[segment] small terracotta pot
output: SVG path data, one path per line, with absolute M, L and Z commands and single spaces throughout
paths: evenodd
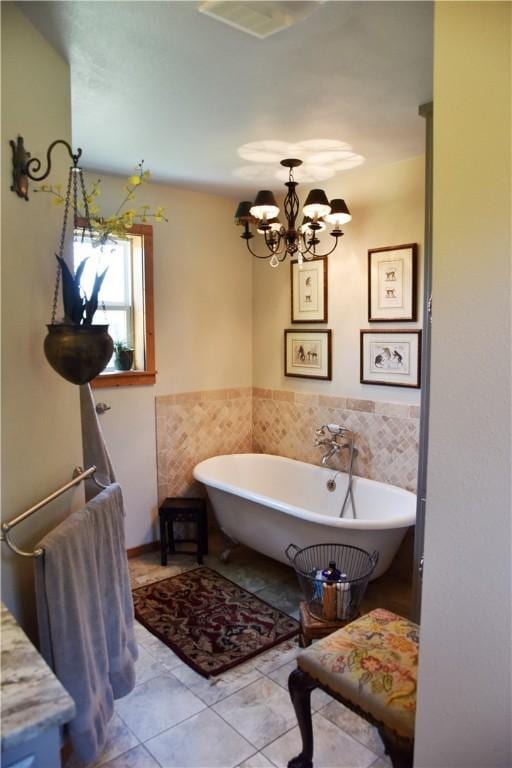
M 112 355 L 113 349 L 113 341 L 108 332 L 108 325 L 77 326 L 68 324 L 47 325 L 48 334 L 44 342 L 44 350 L 47 361 L 56 372 L 71 383 L 79 385 L 89 382 L 104 370 Z

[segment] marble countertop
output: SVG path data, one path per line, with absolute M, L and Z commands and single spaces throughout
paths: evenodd
M 64 724 L 72 718 L 75 712 L 75 704 L 61 684 L 5 606 L 0 603 L 1 637 L 1 750 L 8 749 L 37 736 L 48 728 Z

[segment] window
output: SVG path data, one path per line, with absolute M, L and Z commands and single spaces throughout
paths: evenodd
M 93 388 L 153 384 L 156 376 L 154 352 L 152 225 L 133 225 L 126 240 L 118 239 L 105 245 L 103 249 L 93 246 L 89 237 L 82 238 L 82 230 L 78 230 L 79 235 L 74 243 L 74 263 L 75 269 L 84 258 L 88 259 L 83 272 L 81 283 L 86 294 L 90 295 L 96 273 L 101 272 L 108 266 L 108 270 L 99 295 L 99 305 L 94 319 L 96 323 L 108 323 L 110 335 L 115 342 L 123 342 L 135 350 L 132 371 L 116 371 L 114 354 L 103 372 L 91 382 Z

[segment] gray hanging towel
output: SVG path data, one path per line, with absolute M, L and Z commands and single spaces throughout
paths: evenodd
M 97 466 L 96 478 L 104 485 L 112 484 L 116 480 L 109 454 L 104 439 L 100 423 L 95 408 L 95 404 L 90 384 L 80 385 L 80 399 L 82 434 L 84 466 L 86 469 L 93 465 Z M 86 500 L 90 500 L 99 493 L 99 489 L 92 479 L 87 479 L 84 483 Z
M 135 685 L 134 663 L 138 655 L 134 632 L 134 617 L 125 547 L 123 501 L 120 485 L 112 484 L 93 499 L 81 510 L 73 513 L 38 543 L 44 550 L 44 557 L 35 558 L 35 581 L 41 653 L 76 703 L 76 715 L 68 725 L 68 732 L 74 752 L 83 763 L 90 763 L 105 746 L 108 732 L 108 724 L 114 713 L 114 699 L 127 695 Z

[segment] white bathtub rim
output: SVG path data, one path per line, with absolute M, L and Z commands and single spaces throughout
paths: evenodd
M 397 517 L 387 517 L 381 520 L 377 519 L 361 519 L 349 517 L 332 517 L 314 512 L 310 510 L 280 501 L 274 497 L 267 496 L 246 489 L 233 483 L 227 483 L 212 478 L 209 474 L 205 473 L 205 468 L 215 460 L 235 456 L 260 457 L 262 456 L 303 465 L 331 473 L 338 471 L 275 455 L 246 453 L 248 454 L 226 454 L 210 457 L 197 464 L 193 470 L 194 478 L 205 485 L 243 498 L 314 523 L 330 527 L 335 527 L 358 530 L 381 530 L 388 529 L 405 528 L 415 525 L 416 519 L 416 508 L 413 514 L 407 515 L 402 514 Z M 415 497 L 413 493 L 397 486 L 376 481 L 354 475 L 359 483 L 390 487 L 399 495 Z

